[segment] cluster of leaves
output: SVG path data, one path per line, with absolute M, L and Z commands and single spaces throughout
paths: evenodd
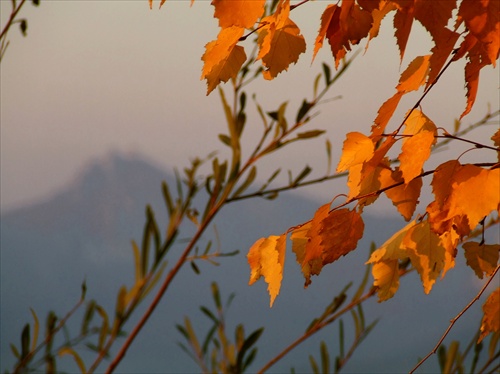
M 339 4 L 330 4 L 325 8 L 314 47 L 314 57 L 322 46 L 324 39 L 328 39 L 336 67 L 351 48 L 365 38 L 369 40 L 377 36 L 382 22 L 393 12 L 395 36 L 402 61 L 414 20 L 418 21 L 429 33 L 434 44 L 429 55 L 415 57 L 402 73 L 394 95 L 381 106 L 368 135 L 357 132 L 347 134 L 337 172 L 349 172 L 347 201 L 332 208 L 330 202 L 321 207 L 310 221 L 291 228 L 282 234 L 259 239 L 250 249 L 248 256 L 251 269 L 250 285 L 263 276 L 267 282 L 272 304 L 280 289 L 285 256 L 287 235 L 291 233 L 292 247 L 305 278 L 306 287 L 311 281 L 311 275 L 318 275 L 325 264 L 332 263 L 356 248 L 364 229 L 362 214 L 364 208 L 373 203 L 384 192 L 407 222 L 411 221 L 417 209 L 424 176 L 433 175 L 431 184 L 434 197 L 421 214 L 374 252 L 368 262 L 373 265 L 373 274 L 380 301 L 386 300 L 394 295 L 398 287 L 399 264 L 408 259 L 420 275 L 425 292 L 429 293 L 438 275 L 442 276 L 455 265 L 457 246 L 467 240 L 473 230 L 489 216 L 498 221 L 500 178 L 499 158 L 500 130 L 492 135 L 492 145 L 473 143 L 474 148 L 491 149 L 495 155 L 490 161 L 479 164 L 462 164 L 458 159 L 445 162 L 433 170 L 423 171 L 438 138 L 463 140 L 438 127 L 419 108 L 426 95 L 451 63 L 465 58 L 465 78 L 467 103 L 461 117 L 469 113 L 474 103 L 478 87 L 480 70 L 489 65 L 495 66 L 500 51 L 500 4 L 496 1 L 438 1 L 344 0 Z M 220 30 L 217 40 L 208 43 L 203 58 L 204 64 L 202 78 L 207 79 L 208 94 L 220 83 L 235 78 L 247 59 L 240 43 L 253 33 L 257 33 L 258 54 L 256 60 L 262 60 L 264 79 L 272 79 L 293 64 L 305 50 L 305 42 L 299 28 L 290 18 L 290 12 L 308 0 L 290 6 L 290 0 L 276 0 L 267 8 L 264 0 L 248 1 L 213 0 L 214 17 L 218 19 Z M 463 247 L 468 263 L 479 277 L 492 276 L 497 268 L 499 244 L 489 245 L 482 242 L 467 242 Z M 394 130 L 388 130 L 389 123 L 402 97 L 409 92 L 418 91 L 423 87 L 422 96 Z M 482 327 L 484 333 L 500 331 L 489 322 L 500 310 L 487 308 Z M 399 144 L 400 150 L 396 160 L 390 160 L 387 153 Z M 473 199 L 469 193 L 479 189 L 482 193 Z

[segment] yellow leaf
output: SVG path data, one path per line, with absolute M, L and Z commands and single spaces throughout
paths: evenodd
M 379 299 L 379 303 L 393 297 L 399 286 L 399 261 L 408 258 L 408 255 L 402 246 L 402 242 L 408 230 L 415 225 L 415 221 L 412 221 L 396 233 L 380 247 L 374 251 L 367 262 L 373 264 L 372 270 L 372 274 L 374 278 L 374 286 L 378 287 L 377 292 Z
M 207 79 L 207 95 L 221 82 L 226 82 L 230 79 L 236 77 L 241 67 L 246 60 L 246 56 L 243 47 L 236 45 L 239 39 L 243 34 L 244 28 L 234 26 L 222 29 L 218 35 L 217 40 L 209 42 L 205 47 L 205 52 L 202 58 L 204 62 L 201 79 Z
M 445 255 L 444 266 L 442 271 L 441 278 L 445 278 L 444 277 L 448 270 L 452 269 L 455 265 L 455 260 L 457 253 L 457 246 L 460 240 L 460 236 L 453 229 L 452 231 L 448 231 L 440 235 L 442 245 L 445 249 Z
M 463 244 L 464 253 L 468 266 L 472 268 L 477 276 L 482 280 L 484 275 L 491 276 L 497 265 L 499 258 L 500 244 L 490 245 L 482 244 L 475 242 L 467 242 Z
M 262 15 L 264 11 L 265 0 L 240 0 L 236 1 L 232 0 L 212 0 L 212 4 L 215 8 L 214 17 L 219 19 L 219 26 L 222 28 L 236 26 L 249 29 L 253 27 L 254 25 Z
M 405 139 L 402 146 L 402 151 L 398 158 L 400 162 L 400 169 L 405 183 L 408 183 L 418 176 L 422 173 L 423 165 L 430 155 L 432 146 L 435 142 L 435 136 L 434 132 L 428 131 L 424 131 Z
M 500 287 L 492 292 L 484 304 L 482 308 L 484 313 L 480 329 L 481 333 L 478 340 L 478 344 L 490 333 L 494 332 L 496 333 L 500 332 L 500 318 L 498 317 L 500 314 Z
M 412 180 L 408 183 L 404 185 L 401 171 L 397 167 L 395 171 L 388 169 L 382 169 L 380 172 L 379 179 L 382 189 L 400 183 L 400 185 L 388 189 L 384 191 L 387 196 L 392 202 L 402 216 L 408 221 L 411 219 L 418 203 L 422 185 L 423 183 L 421 178 L 417 178 Z
M 312 223 L 311 220 L 305 224 L 293 230 L 290 238 L 292 241 L 292 250 L 296 256 L 297 263 L 302 266 L 305 256 L 305 251 L 306 245 L 309 239 L 307 236 L 307 234 L 311 227 Z
M 363 236 L 364 224 L 361 216 L 358 212 L 345 208 L 332 211 L 321 223 L 322 228 L 320 233 L 323 247 L 322 260 L 323 265 L 334 262 L 340 257 L 345 255 L 356 248 L 359 240 Z
M 417 56 L 409 65 L 406 70 L 402 73 L 400 78 L 399 83 L 396 88 L 398 92 L 403 92 L 407 93 L 418 89 L 425 83 L 429 73 L 429 62 L 431 55 Z
M 352 166 L 360 164 L 372 158 L 375 148 L 373 141 L 370 138 L 363 134 L 358 132 L 351 132 L 347 134 L 346 139 L 343 144 L 342 153 L 337 169 L 339 173 L 350 169 Z
M 272 306 L 276 297 L 279 293 L 283 274 L 283 269 L 285 260 L 286 242 L 286 234 L 279 236 L 271 236 L 267 238 L 260 238 L 250 249 L 247 256 L 251 271 L 249 285 L 253 284 L 263 275 L 265 280 L 268 285 L 268 290 L 270 297 L 270 306 Z
M 263 27 L 259 29 L 258 43 L 260 48 L 257 59 L 262 59 L 263 64 L 266 69 L 263 73 L 264 78 L 268 80 L 275 78 L 278 74 L 284 70 L 288 70 L 289 64 L 297 62 L 299 55 L 306 51 L 306 44 L 304 38 L 300 33 L 300 31 L 296 24 L 288 17 L 290 10 L 289 0 L 282 0 L 278 5 L 275 14 L 264 18 L 260 21 Z
M 445 255 L 445 248 L 442 246 L 440 237 L 432 231 L 427 220 L 418 223 L 411 227 L 406 234 L 402 242 L 414 268 L 418 271 L 426 294 L 430 292 L 434 283 L 444 267 Z

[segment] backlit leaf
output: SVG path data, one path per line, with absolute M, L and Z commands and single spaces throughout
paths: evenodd
M 424 220 L 411 227 L 403 238 L 402 245 L 410 258 L 412 265 L 419 273 L 424 289 L 424 291 L 427 295 L 444 267 L 445 248 L 441 244 L 439 236 L 432 231 L 427 220 Z
M 205 52 L 202 57 L 204 64 L 201 79 L 207 79 L 207 95 L 221 82 L 226 82 L 237 75 L 241 67 L 246 60 L 246 56 L 243 47 L 236 45 L 239 39 L 243 34 L 244 28 L 234 26 L 222 29 L 218 35 L 217 40 L 209 42 L 205 47 Z
M 300 54 L 306 51 L 306 47 L 305 40 L 296 24 L 289 18 L 290 8 L 289 0 L 283 0 L 278 4 L 276 12 L 273 15 L 266 17 L 261 20 L 263 27 L 259 29 L 258 42 L 260 49 L 257 59 L 261 59 L 265 69 L 263 73 L 264 78 L 268 80 L 275 78 L 281 72 L 288 69 L 290 63 L 296 63 Z
M 475 242 L 467 242 L 463 244 L 464 253 L 468 266 L 472 268 L 477 276 L 482 280 L 485 273 L 487 276 L 491 276 L 497 266 L 499 258 L 500 246 L 499 244 L 491 245 L 483 244 Z
M 500 332 L 500 318 L 497 317 L 500 315 L 500 288 L 496 288 L 490 295 L 484 304 L 482 308 L 484 313 L 480 329 L 481 332 L 478 341 L 478 345 L 489 333 L 496 332 L 496 333 Z
M 272 307 L 275 299 L 279 292 L 283 275 L 283 270 L 285 258 L 286 242 L 286 234 L 279 236 L 271 236 L 267 238 L 260 238 L 250 249 L 247 256 L 251 271 L 249 285 L 253 284 L 263 275 L 265 280 L 268 285 L 268 290 L 270 297 L 270 306 Z
M 236 1 L 232 0 L 212 0 L 212 4 L 215 8 L 214 17 L 219 19 L 219 26 L 222 28 L 226 28 L 236 26 L 247 29 L 252 28 L 257 21 L 262 15 L 264 11 L 265 0 L 240 0 Z
M 351 132 L 347 134 L 346 139 L 343 144 L 342 153 L 337 169 L 339 173 L 350 169 L 352 166 L 360 164 L 372 158 L 375 147 L 373 142 L 370 138 L 359 132 Z

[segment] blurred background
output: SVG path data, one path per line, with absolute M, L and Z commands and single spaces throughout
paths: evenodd
M 84 277 L 88 279 L 90 296 L 105 300 L 121 283 L 130 281 L 120 269 L 131 265 L 130 239 L 140 239 L 146 203 L 151 203 L 161 215 L 160 180 L 172 180 L 172 169 L 186 167 L 195 156 L 204 157 L 214 150 L 225 151 L 217 135 L 227 130 L 217 90 L 207 97 L 205 82 L 200 81 L 204 45 L 216 37 L 218 30 L 209 1 L 167 1 L 160 11 L 156 1 L 151 11 L 146 1 L 41 1 L 39 8 L 26 3 L 21 15 L 29 21 L 26 38 L 15 26 L 9 33 L 10 44 L 1 65 L 1 159 L 1 371 L 12 366 L 9 342 L 18 342 L 21 328 L 30 318 L 29 306 L 42 313 L 56 307 L 61 314 L 72 304 Z M 288 227 L 310 218 L 318 206 L 347 190 L 343 179 L 287 193 L 273 203 L 266 200 L 231 207 L 216 222 L 226 250 L 240 249 L 242 253 L 218 268 L 206 267 L 198 279 L 190 273 L 183 274 L 169 301 L 164 305 L 122 365 L 120 372 L 191 372 L 197 369 L 174 343 L 180 338 L 173 327 L 187 314 L 199 314 L 198 305 L 210 303 L 209 281 L 219 280 L 223 292 L 238 294 L 231 312 L 235 321 L 248 321 L 249 326 L 267 325 L 262 360 L 272 356 L 274 349 L 304 330 L 311 316 L 321 312 L 335 294 L 362 272 L 370 241 L 381 244 L 404 223 L 390 202 L 382 199 L 367 210 L 367 227 L 361 252 L 331 266 L 304 291 L 299 270 L 290 254 L 281 294 L 270 311 L 264 283 L 248 288 L 245 252 L 257 238 L 281 232 Z M 310 129 L 325 129 L 327 136 L 289 147 L 259 166 L 259 181 L 264 181 L 278 167 L 299 172 L 306 165 L 313 167 L 313 176 L 323 176 L 327 167 L 324 137 L 332 142 L 333 165 L 337 163 L 346 131 L 368 132 L 381 104 L 393 94 L 401 73 L 415 56 L 429 53 L 431 46 L 427 33 L 415 22 L 403 63 L 400 59 L 389 19 L 366 51 L 361 53 L 326 97 L 331 100 L 320 106 L 320 114 L 308 125 Z M 425 298 L 416 275 L 393 301 L 369 306 L 374 318 L 383 317 L 375 333 L 347 370 L 390 372 L 407 371 L 437 343 L 448 322 L 481 288 L 471 269 L 452 271 L 443 282 L 438 282 L 430 296 Z M 327 42 L 312 64 L 311 57 L 321 14 L 328 2 L 318 1 L 296 8 L 290 16 L 301 29 L 308 46 L 298 63 L 272 81 L 256 80 L 247 89 L 267 111 L 275 110 L 286 100 L 292 119 L 304 98 L 311 98 L 314 78 L 321 72 L 321 61 L 334 66 Z M 439 126 L 452 131 L 454 122 L 466 106 L 462 62 L 453 64 L 423 103 L 422 110 Z M 486 68 L 482 70 L 477 100 L 471 113 L 464 118 L 464 126 L 480 120 L 489 109 L 498 110 L 499 93 L 498 69 Z M 245 152 L 250 152 L 263 129 L 257 112 L 250 109 L 243 142 Z M 293 366 L 307 372 L 307 350 L 318 353 L 319 338 L 277 367 L 277 373 Z M 404 98 L 391 123 L 396 126 L 418 97 L 418 93 Z M 429 167 L 446 158 L 457 158 L 466 147 L 459 146 L 438 154 Z M 471 138 L 486 143 L 494 130 L 490 127 L 472 132 Z M 2 26 L 10 14 L 11 1 L 0 1 Z M 464 320 L 455 330 L 464 336 L 477 329 Z M 471 151 L 460 160 L 468 163 L 484 154 Z M 470 316 L 472 322 L 480 313 L 479 304 Z M 423 370 L 434 371 L 436 362 Z M 430 197 L 426 190 L 422 203 Z M 247 54 L 252 42 L 246 42 Z

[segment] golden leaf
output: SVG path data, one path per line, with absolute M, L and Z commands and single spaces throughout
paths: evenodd
M 442 246 L 440 237 L 432 231 L 427 220 L 424 220 L 411 227 L 407 232 L 402 242 L 414 268 L 418 271 L 426 294 L 430 292 L 434 283 L 444 267 L 445 257 L 445 248 Z
M 485 302 L 482 308 L 484 313 L 480 329 L 481 333 L 478 340 L 478 344 L 490 333 L 494 332 L 496 333 L 500 332 L 500 318 L 497 317 L 500 315 L 500 287 L 493 291 Z
M 484 275 L 491 276 L 497 265 L 499 258 L 500 245 L 497 244 L 493 245 L 488 245 L 475 242 L 467 242 L 463 244 L 464 253 L 468 266 L 472 268 L 477 276 L 482 280 Z
M 271 236 L 267 238 L 262 238 L 255 242 L 248 252 L 247 257 L 250 266 L 251 272 L 249 283 L 250 286 L 257 281 L 263 275 L 265 280 L 268 285 L 268 290 L 270 297 L 270 306 L 272 306 L 276 297 L 279 293 L 283 274 L 283 269 L 285 260 L 286 242 L 286 234 L 279 236 Z
M 323 247 L 322 260 L 323 265 L 334 262 L 340 257 L 345 255 L 356 248 L 359 240 L 363 236 L 364 224 L 361 216 L 358 212 L 345 208 L 332 211 L 322 222 L 322 228 L 320 232 Z
M 422 185 L 423 183 L 421 178 L 415 178 L 405 185 L 401 172 L 398 168 L 394 171 L 387 169 L 382 169 L 380 172 L 379 179 L 382 189 L 398 183 L 402 184 L 384 191 L 387 196 L 392 202 L 402 216 L 408 221 L 411 219 L 418 203 Z
M 212 4 L 215 8 L 214 17 L 219 19 L 219 26 L 222 28 L 236 26 L 249 29 L 253 27 L 254 25 L 262 15 L 264 11 L 265 0 L 240 0 L 236 1 L 232 0 L 212 0 Z
M 347 134 L 346 139 L 343 144 L 342 153 L 337 169 L 339 173 L 350 169 L 354 165 L 360 164 L 372 158 L 375 148 L 373 141 L 368 137 L 361 133 L 357 132 L 351 132 Z
M 297 62 L 299 55 L 306 51 L 306 43 L 297 26 L 289 17 L 290 7 L 289 0 L 282 0 L 278 5 L 276 11 L 273 15 L 266 17 L 261 20 L 262 27 L 258 30 L 258 42 L 260 49 L 257 59 L 261 59 L 266 70 L 263 71 L 263 77 L 268 80 L 275 78 L 278 74 L 284 70 L 288 70 L 289 64 Z
M 204 64 L 201 79 L 207 79 L 207 95 L 221 82 L 226 82 L 230 79 L 236 77 L 241 67 L 246 60 L 246 56 L 243 47 L 236 45 L 244 30 L 243 28 L 234 26 L 222 29 L 218 35 L 217 40 L 209 42 L 205 47 L 205 52 L 202 58 Z

